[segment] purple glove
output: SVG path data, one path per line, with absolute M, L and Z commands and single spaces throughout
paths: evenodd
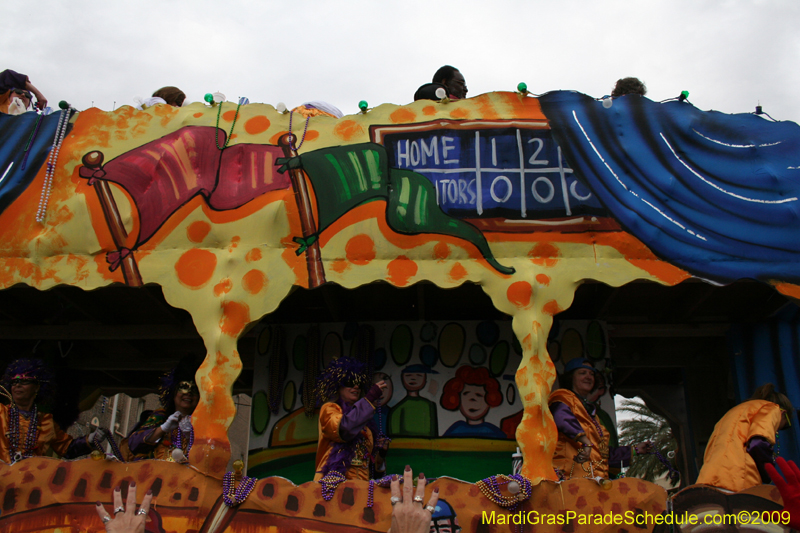
M 368 401 L 374 405 L 379 398 L 380 398 L 382 394 L 382 390 L 377 384 L 373 384 L 369 391 L 367 393 L 365 397 Z

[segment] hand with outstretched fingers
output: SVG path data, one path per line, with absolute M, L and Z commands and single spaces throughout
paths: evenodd
M 783 478 L 774 466 L 766 463 L 765 467 L 770 477 L 780 492 L 783 500 L 784 510 L 790 513 L 789 527 L 800 531 L 800 470 L 794 461 L 787 461 L 781 457 L 777 457 L 777 461 L 783 474 Z
M 416 493 L 414 497 L 413 473 L 409 465 L 405 467 L 402 493 L 400 486 L 399 478 L 395 475 L 391 483 L 392 505 L 392 522 L 388 533 L 429 533 L 431 525 L 431 518 L 439 499 L 438 488 L 434 489 L 426 505 L 423 504 L 427 480 L 421 472 L 417 481 Z
M 122 506 L 122 498 L 120 486 L 116 488 L 113 494 L 114 502 L 114 517 L 112 518 L 99 501 L 96 505 L 96 510 L 105 527 L 106 533 L 144 533 L 147 518 L 152 497 L 152 493 L 149 489 L 144 497 L 138 512 L 136 509 L 136 487 L 135 483 L 131 483 L 128 490 L 127 501 L 126 505 Z

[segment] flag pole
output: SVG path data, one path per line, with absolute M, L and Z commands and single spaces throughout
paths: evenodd
M 122 253 L 125 248 L 126 240 L 128 235 L 123 223 L 109 184 L 103 179 L 95 179 L 93 185 L 101 205 L 102 210 L 118 253 Z M 139 287 L 144 285 L 133 252 L 130 251 L 120 259 L 120 265 L 126 284 L 133 287 Z M 83 156 L 82 161 L 83 165 L 93 171 L 102 170 L 104 155 L 98 151 L 92 151 Z
M 301 169 L 290 169 L 289 174 L 298 208 L 302 232 L 305 240 L 316 234 L 317 229 L 305 174 Z M 322 263 L 318 240 L 316 240 L 306 248 L 306 257 L 309 276 L 309 288 L 314 288 L 326 283 L 324 268 Z M 278 143 L 287 158 L 296 157 L 297 153 L 293 147 L 297 137 L 290 132 L 279 137 Z

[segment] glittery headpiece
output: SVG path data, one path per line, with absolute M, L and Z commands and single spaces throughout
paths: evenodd
M 14 361 L 8 365 L 2 378 L 2 386 L 10 391 L 12 380 L 19 379 L 35 380 L 39 383 L 40 387 L 37 397 L 37 401 L 46 401 L 50 399 L 54 390 L 54 376 L 42 360 L 38 359 L 32 359 L 22 358 Z
M 340 388 L 346 384 L 356 386 L 363 389 L 367 387 L 369 380 L 366 373 L 366 366 L 363 362 L 347 357 L 340 357 L 332 361 L 319 377 L 317 383 L 317 398 L 321 401 L 327 401 L 333 398 L 337 395 Z
M 165 407 L 169 406 L 173 403 L 175 394 L 181 382 L 189 382 L 193 384 L 195 379 L 195 375 L 200 365 L 200 361 L 194 356 L 186 356 L 175 367 L 161 376 L 158 391 L 161 405 Z

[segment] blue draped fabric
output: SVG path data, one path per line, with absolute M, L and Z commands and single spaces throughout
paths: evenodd
M 732 327 L 728 336 L 737 403 L 749 399 L 757 387 L 769 382 L 775 384 L 778 391 L 786 395 L 796 409 L 800 407 L 800 361 L 797 356 L 800 351 L 800 308 L 794 305 L 790 305 L 773 319 L 757 324 L 740 324 Z M 796 415 L 791 421 L 792 427 L 779 432 L 780 455 L 786 459 L 791 459 L 800 464 L 800 424 Z
M 538 98 L 555 136 L 575 174 L 583 179 L 620 224 L 665 261 L 680 266 L 695 276 L 725 284 L 743 278 L 800 282 L 800 239 L 796 236 L 800 219 L 800 126 L 791 122 L 772 122 L 753 114 L 727 114 L 701 111 L 686 102 L 655 103 L 636 94 L 615 99 L 609 109 L 601 102 L 578 92 L 556 91 Z
M 32 112 L 28 112 L 21 115 L 15 116 L 0 113 L 0 214 L 28 187 L 44 164 L 54 140 L 55 132 L 61 112 L 57 112 L 42 118 L 38 131 L 31 141 L 26 162 L 25 158 L 25 149 L 36 127 L 38 115 Z

